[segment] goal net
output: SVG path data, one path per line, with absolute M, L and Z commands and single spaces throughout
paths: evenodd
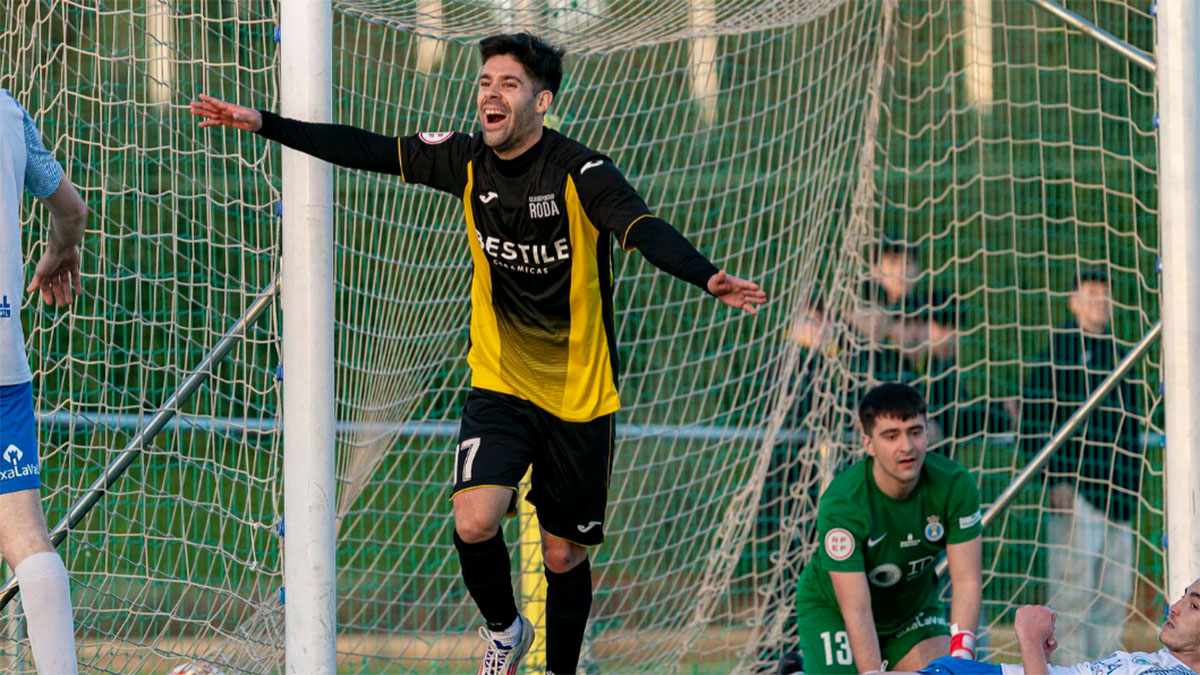
M 569 49 L 566 78 L 548 123 L 612 157 L 660 216 L 673 223 L 721 267 L 759 282 L 772 300 L 756 319 L 737 314 L 630 254 L 616 253 L 616 319 L 623 370 L 606 544 L 593 553 L 596 592 L 582 666 L 598 672 L 723 672 L 767 666 L 793 644 L 795 575 L 811 554 L 819 488 L 860 452 L 852 411 L 867 386 L 880 379 L 906 378 L 925 390 L 946 434 L 934 446 L 970 466 L 989 502 L 1013 479 L 1048 432 L 1012 418 L 1034 400 L 1055 407 L 1055 390 L 1029 386 L 1032 371 L 1068 318 L 1073 278 L 1103 272 L 1111 287 L 1110 324 L 1121 354 L 1158 318 L 1154 78 L 1031 6 L 1013 3 L 690 0 L 348 0 L 333 3 L 334 120 L 386 133 L 474 129 L 475 41 L 498 30 L 531 30 Z M 277 9 L 274 3 L 16 0 L 0 22 L 0 83 L 28 108 L 92 209 L 85 254 L 85 295 L 68 313 L 23 307 L 40 421 L 45 505 L 52 526 L 149 422 L 280 272 L 279 148 L 246 134 L 198 129 L 185 106 L 199 92 L 270 110 L 279 106 Z M 448 492 L 458 419 L 469 381 L 466 362 L 470 265 L 459 203 L 384 176 L 339 170 L 335 172 L 339 669 L 349 672 L 459 672 L 479 657 L 478 616 L 458 577 Z M 82 663 L 99 672 L 158 672 L 200 658 L 230 672 L 276 672 L 283 660 L 282 453 L 278 378 L 306 364 L 280 364 L 278 307 L 272 306 L 186 399 L 60 548 L 72 576 Z M 1127 399 L 1100 405 L 1135 427 L 1138 444 L 1108 443 L 1141 478 L 1136 491 L 1122 478 L 1105 481 L 1136 504 L 1121 530 L 1133 537 L 1137 587 L 1117 601 L 1129 611 L 1130 640 L 1152 640 L 1162 589 L 1159 356 L 1154 352 L 1129 378 Z M 985 639 L 994 658 L 1012 649 L 1012 608 L 1049 597 L 1048 480 L 1038 479 L 985 531 Z M 526 512 L 505 524 L 520 606 L 537 621 L 545 602 L 534 516 Z M 1152 52 L 1153 24 L 1146 3 L 1067 3 L 1116 36 Z M 15 602 L 0 637 L 2 668 L 33 670 Z M 27 267 L 37 259 L 47 214 L 31 203 L 22 212 Z M 883 253 L 902 248 L 912 288 L 890 301 Z M 1058 465 L 1059 474 L 1095 478 L 1091 467 Z M 1087 480 L 1068 483 L 1071 498 L 1089 496 Z M 935 334 L 928 326 L 949 316 L 952 330 Z

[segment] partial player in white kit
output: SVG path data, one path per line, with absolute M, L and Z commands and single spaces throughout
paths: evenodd
M 66 568 L 50 542 L 40 499 L 41 480 L 32 391 L 32 375 L 25 352 L 20 315 L 24 291 L 40 291 L 45 303 L 65 307 L 80 290 L 80 245 L 88 209 L 54 157 L 46 150 L 33 120 L 6 90 L 0 89 L 0 555 L 16 572 L 36 666 L 42 674 L 65 675 L 77 672 L 70 591 Z M 26 288 L 19 211 L 23 191 L 28 191 L 49 209 L 51 219 L 45 250 L 35 269 L 32 282 Z
M 923 675 L 1020 675 L 1024 674 L 1067 675 L 1196 675 L 1200 667 L 1200 579 L 1196 579 L 1185 591 L 1184 596 L 1171 605 L 1158 635 L 1163 648 L 1154 653 L 1118 651 L 1098 660 L 1066 666 L 1056 666 L 1048 664 L 1049 656 L 1058 647 L 1054 632 L 1055 612 L 1044 606 L 1023 606 L 1016 613 L 1015 629 L 1022 655 L 1022 664 L 987 664 L 948 657 L 935 660 L 917 672 Z

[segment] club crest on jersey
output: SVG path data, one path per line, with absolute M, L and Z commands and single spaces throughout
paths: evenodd
M 529 197 L 529 210 L 531 218 L 546 218 L 560 215 L 560 212 L 555 201 L 555 194 L 543 194 Z
M 924 533 L 926 539 L 931 542 L 936 542 L 942 539 L 945 534 L 945 527 L 940 522 L 938 516 L 934 515 L 927 518 L 927 525 L 925 526 Z
M 833 528 L 827 532 L 824 540 L 824 544 L 827 554 L 832 560 L 841 561 L 848 559 L 855 549 L 855 544 L 853 536 L 846 530 L 842 528 Z
M 440 132 L 420 132 L 418 136 L 420 140 L 427 144 L 434 145 L 439 144 L 447 140 L 452 136 L 454 132 L 438 131 Z

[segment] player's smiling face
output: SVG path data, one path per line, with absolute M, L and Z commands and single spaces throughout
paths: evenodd
M 549 90 L 540 90 L 521 63 L 512 54 L 501 54 L 489 58 L 483 66 L 478 79 L 477 106 L 483 132 L 484 142 L 503 158 L 508 159 L 516 156 L 533 145 L 540 137 L 544 114 L 548 109 L 553 96 Z
M 1168 616 L 1159 633 L 1159 639 L 1163 645 L 1177 654 L 1200 654 L 1200 579 L 1187 588 L 1182 598 L 1170 606 Z
M 928 445 L 926 416 L 922 415 L 904 420 L 882 415 L 875 419 L 871 434 L 865 437 L 865 444 L 868 454 L 875 459 L 873 472 L 876 483 L 883 492 L 895 498 L 905 498 L 917 484 Z

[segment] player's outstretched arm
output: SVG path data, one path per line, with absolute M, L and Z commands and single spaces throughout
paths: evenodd
M 596 156 L 581 165 L 577 173 L 573 174 L 585 212 L 598 227 L 614 234 L 624 250 L 638 250 L 646 260 L 661 270 L 708 292 L 729 306 L 753 314 L 757 313 L 756 307 L 765 302 L 766 296 L 758 285 L 719 270 L 677 230 L 665 221 L 651 214 L 643 199 L 607 157 Z
M 50 212 L 51 223 L 45 251 L 36 266 L 32 281 L 25 291 L 30 292 L 40 291 L 45 303 L 60 306 L 70 305 L 76 294 L 82 293 L 80 266 L 81 256 L 79 245 L 83 238 L 88 209 L 70 180 L 63 176 L 57 189 L 48 196 L 40 200 Z
M 201 93 L 190 105 L 190 112 L 201 119 L 199 126 L 204 127 L 224 126 L 253 132 L 291 148 L 343 167 L 401 175 L 398 138 L 373 133 L 353 126 L 307 122 L 281 117 L 271 112 L 256 110 L 223 101 Z
M 1023 669 L 1027 675 L 1046 675 L 1049 671 L 1048 657 L 1058 646 L 1054 635 L 1055 613 L 1047 607 L 1027 605 L 1016 610 L 1015 629 L 1021 652 Z
M 710 278 L 707 283 L 707 288 L 709 292 L 730 307 L 743 310 L 752 315 L 757 315 L 757 306 L 766 302 L 766 295 L 757 284 L 726 273 L 723 269 Z
M 730 307 L 743 310 L 753 315 L 757 314 L 756 306 L 765 302 L 766 296 L 757 284 L 719 270 L 706 258 L 679 232 L 663 220 L 653 217 L 649 217 L 637 221 L 629 227 L 622 242 L 624 249 L 635 248 L 650 262 L 660 269 L 674 276 L 704 289 Z

